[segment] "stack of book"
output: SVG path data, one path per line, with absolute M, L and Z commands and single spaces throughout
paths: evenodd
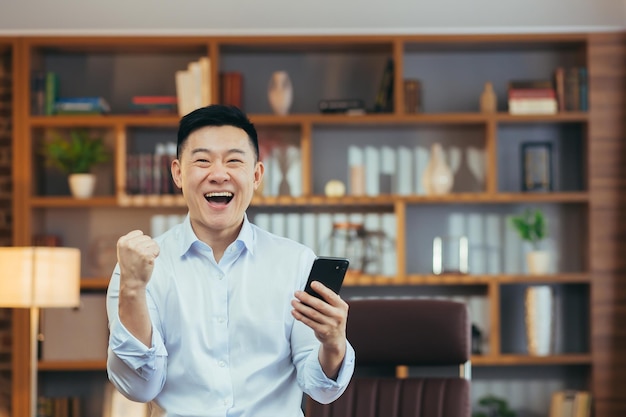
M 529 114 L 554 114 L 558 112 L 557 94 L 552 80 L 513 80 L 509 82 L 508 91 L 508 101 L 509 113 L 518 115 Z
M 63 98 L 56 98 L 54 107 L 55 109 L 54 113 L 59 115 L 70 114 L 74 115 L 81 114 L 101 114 L 110 113 L 111 109 L 107 101 L 101 97 L 67 97 Z
M 187 69 L 176 71 L 175 78 L 178 108 L 179 115 L 183 116 L 198 108 L 211 104 L 211 95 L 210 76 L 211 72 L 210 65 L 210 59 L 207 57 L 202 57 L 197 60 L 189 63 Z
M 134 113 L 157 114 L 177 114 L 177 105 L 178 101 L 177 96 L 132 96 L 131 108 Z
M 78 397 L 39 397 L 37 403 L 37 408 L 36 417 L 80 417 L 80 401 Z

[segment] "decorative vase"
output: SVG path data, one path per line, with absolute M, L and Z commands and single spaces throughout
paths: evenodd
M 553 307 L 554 301 L 552 288 L 547 285 L 542 285 L 538 286 L 531 286 L 526 289 L 525 296 L 525 322 L 527 341 L 527 347 L 529 355 L 542 356 L 549 355 L 552 350 L 553 328 Z
M 549 273 L 550 256 L 548 251 L 535 250 L 527 253 L 527 257 L 526 257 L 528 272 L 531 275 L 540 275 Z
M 78 174 L 73 174 L 69 175 L 68 180 L 71 193 L 75 198 L 83 199 L 88 198 L 92 196 L 95 188 L 96 178 L 95 174 L 85 173 L 80 173 Z
M 429 161 L 423 173 L 422 183 L 427 195 L 437 195 L 446 194 L 451 191 L 453 184 L 453 174 L 445 159 L 442 146 L 438 143 L 434 143 L 431 147 L 431 152 Z
M 271 76 L 268 88 L 268 99 L 273 112 L 278 115 L 288 115 L 293 99 L 293 87 L 289 76 L 286 71 L 276 71 Z
M 481 112 L 486 113 L 493 113 L 497 111 L 497 98 L 495 93 L 491 82 L 486 82 L 482 93 L 480 97 L 480 108 Z

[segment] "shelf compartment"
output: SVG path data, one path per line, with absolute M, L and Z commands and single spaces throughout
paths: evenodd
M 33 71 L 50 72 L 56 73 L 58 78 L 58 97 L 102 97 L 107 100 L 113 114 L 128 114 L 132 112 L 132 97 L 140 95 L 176 96 L 175 72 L 187 68 L 188 63 L 202 56 L 209 56 L 209 43 L 205 38 L 169 39 L 156 37 L 150 38 L 123 39 L 111 37 L 96 40 L 87 37 L 83 39 L 79 38 L 65 38 L 58 42 L 40 38 L 29 40 L 30 53 L 29 58 Z M 36 114 L 35 108 L 29 114 Z M 90 42 L 98 43 L 97 48 Z

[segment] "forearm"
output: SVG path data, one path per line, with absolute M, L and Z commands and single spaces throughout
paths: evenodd
M 133 286 L 125 284 L 122 278 L 120 285 L 118 312 L 120 321 L 124 326 L 132 335 L 146 346 L 151 348 L 152 336 L 152 324 L 150 318 L 147 302 L 146 290 L 145 286 Z
M 326 376 L 331 379 L 336 380 L 346 354 L 346 343 L 344 338 L 339 344 L 322 344 L 320 347 L 318 357 L 321 367 Z

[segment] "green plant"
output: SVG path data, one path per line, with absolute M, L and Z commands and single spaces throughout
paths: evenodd
M 542 211 L 538 209 L 533 210 L 529 209 L 526 209 L 523 214 L 511 217 L 510 220 L 513 227 L 518 233 L 522 240 L 530 242 L 534 249 L 538 249 L 538 245 L 547 235 L 547 223 L 544 215 Z
M 102 138 L 92 138 L 86 130 L 69 130 L 69 139 L 57 132 L 51 132 L 51 138 L 43 142 L 41 152 L 45 159 L 48 166 L 54 167 L 67 174 L 84 173 L 89 173 L 93 165 L 100 163 L 107 162 L 110 156 Z
M 516 417 L 517 413 L 510 409 L 506 400 L 492 395 L 488 395 L 479 399 L 479 404 L 483 410 L 473 413 L 471 417 Z

